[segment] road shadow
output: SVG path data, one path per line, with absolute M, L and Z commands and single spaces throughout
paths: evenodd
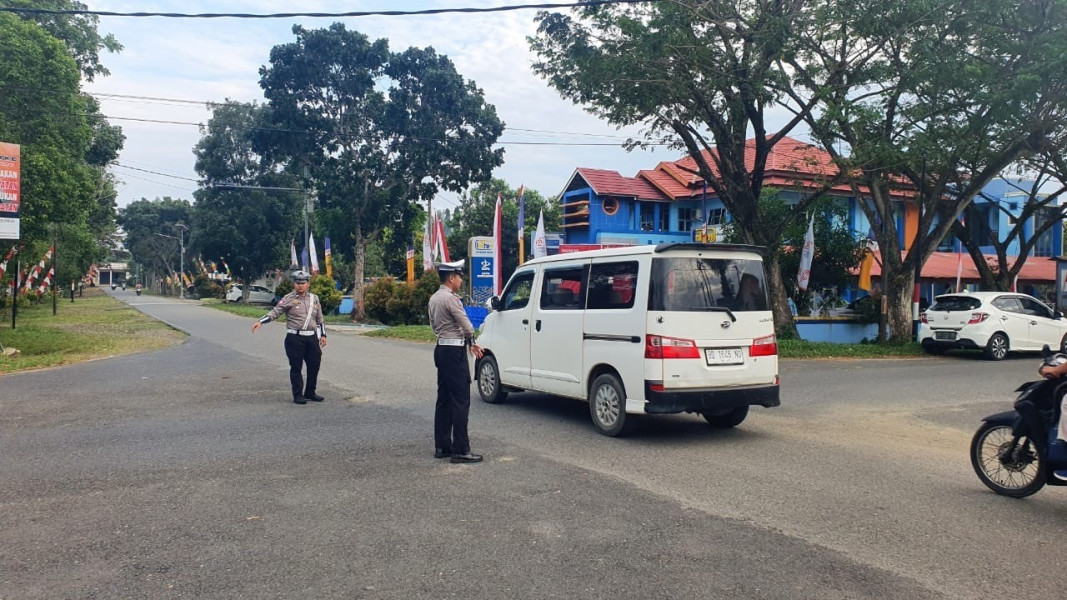
M 718 428 L 710 426 L 700 415 L 683 413 L 660 415 L 627 415 L 636 420 L 636 428 L 628 435 L 615 439 L 633 444 L 661 445 L 679 443 L 755 440 L 764 437 L 762 433 L 746 429 L 744 422 L 738 428 Z M 503 404 L 493 406 L 512 411 L 536 422 L 537 426 L 554 427 L 561 432 L 566 430 L 605 439 L 592 424 L 587 402 L 579 400 L 534 392 L 511 393 Z M 761 407 L 752 407 L 749 418 L 758 418 Z

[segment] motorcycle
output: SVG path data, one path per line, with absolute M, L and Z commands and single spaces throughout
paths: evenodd
M 111 285 L 111 289 L 112 291 L 116 290 L 117 286 L 118 285 L 113 282 Z
M 135 292 L 137 296 L 140 296 L 142 292 L 142 287 L 139 283 L 135 288 Z
M 1019 393 L 1012 410 L 987 416 L 972 438 L 970 452 L 972 465 L 978 477 L 985 485 L 998 494 L 1015 498 L 1029 497 L 1047 485 L 1067 485 L 1053 475 L 1055 470 L 1067 468 L 1067 454 L 1062 444 L 1055 444 L 1062 399 L 1067 390 L 1067 377 L 1023 383 L 1015 391 Z M 1042 352 L 1043 366 L 1057 366 L 1067 362 L 1067 354 L 1053 353 L 1046 344 Z

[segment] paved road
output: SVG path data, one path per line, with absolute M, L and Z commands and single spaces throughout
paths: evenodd
M 635 436 L 617 440 L 595 434 L 583 403 L 530 394 L 513 395 L 505 405 L 473 404 L 472 444 L 489 459 L 481 465 L 450 465 L 430 458 L 434 373 L 427 345 L 332 334 L 323 367 L 323 405 L 294 406 L 288 399 L 281 327 L 274 323 L 251 335 L 251 321 L 182 301 L 117 295 L 191 334 L 190 341 L 176 349 L 0 378 L 0 598 L 142 597 L 481 598 L 1061 598 L 1067 490 L 1050 488 L 1023 502 L 999 498 L 983 488 L 970 470 L 966 447 L 980 416 L 1006 407 L 1014 387 L 1037 368 L 1033 356 L 994 363 L 959 357 L 894 361 L 784 361 L 782 408 L 755 411 L 738 430 L 715 432 L 691 415 L 644 419 Z

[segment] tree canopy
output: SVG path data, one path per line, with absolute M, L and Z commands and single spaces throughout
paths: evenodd
M 98 29 L 99 19 L 96 15 L 80 14 L 47 14 L 35 13 L 24 15 L 24 19 L 37 24 L 54 37 L 64 43 L 85 79 L 91 81 L 98 75 L 109 75 L 108 71 L 100 61 L 100 51 L 117 52 L 122 51 L 122 46 L 112 34 L 100 35 Z M 45 9 L 55 11 L 83 11 L 88 8 L 84 3 L 72 0 L 0 0 L 0 7 Z
M 314 189 L 320 208 L 346 215 L 348 224 L 343 233 L 354 249 L 354 296 L 361 298 L 367 249 L 388 227 L 399 240 L 410 239 L 420 201 L 428 201 L 441 189 L 459 192 L 472 182 L 485 180 L 502 161 L 503 151 L 492 147 L 504 129 L 493 107 L 485 102 L 482 91 L 459 74 L 450 60 L 430 48 L 391 52 L 385 39 L 373 41 L 337 22 L 326 29 L 310 30 L 295 25 L 296 41 L 272 48 L 269 65 L 260 68 L 261 83 L 270 111 L 273 126 L 259 131 L 256 150 L 285 164 L 292 172 L 307 167 L 309 187 Z M 362 306 L 358 303 L 352 317 L 361 318 Z

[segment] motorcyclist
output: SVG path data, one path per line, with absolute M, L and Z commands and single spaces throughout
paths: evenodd
M 1067 412 L 1067 393 L 1061 400 L 1061 409 L 1056 438 L 1049 446 L 1049 460 L 1056 465 L 1067 465 L 1067 421 L 1064 417 Z M 1056 379 L 1067 375 L 1067 362 L 1057 365 L 1042 365 L 1039 369 L 1038 374 L 1047 379 Z M 1067 481 L 1067 468 L 1054 470 L 1053 475 L 1061 481 Z

